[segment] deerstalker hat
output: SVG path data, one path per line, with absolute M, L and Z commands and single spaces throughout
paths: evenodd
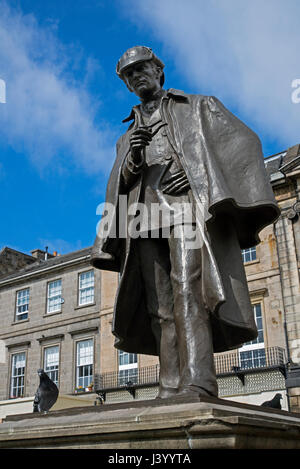
M 123 79 L 122 72 L 123 74 L 124 70 L 133 64 L 136 63 L 149 60 L 153 60 L 157 65 L 163 69 L 164 65 L 162 61 L 153 53 L 152 49 L 145 46 L 136 46 L 129 49 L 122 55 L 117 64 L 116 72 L 121 79 Z

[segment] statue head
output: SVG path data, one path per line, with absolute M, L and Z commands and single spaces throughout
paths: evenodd
M 164 74 L 163 70 L 164 66 L 163 62 L 156 56 L 150 48 L 143 46 L 136 46 L 129 49 L 122 55 L 117 64 L 116 71 L 119 77 L 123 80 L 130 91 L 140 96 L 143 91 L 143 86 L 136 86 L 135 80 L 132 80 L 132 75 L 135 73 L 145 74 L 146 78 L 152 74 L 154 79 L 156 80 L 159 87 L 162 87 L 164 83 Z

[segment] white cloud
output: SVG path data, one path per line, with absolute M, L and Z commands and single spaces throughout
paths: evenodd
M 244 121 L 261 135 L 275 141 L 284 148 L 299 143 L 300 113 L 300 105 L 292 102 L 292 81 L 300 77 L 299 52 L 299 28 L 300 2 L 296 0 L 174 0 L 149 0 L 145 2 L 130 0 L 125 4 L 133 22 L 147 24 L 151 27 L 155 34 L 156 39 L 162 40 L 166 56 L 176 64 L 179 72 L 186 77 L 197 92 L 216 95 L 229 107 L 234 109 Z
M 95 123 L 95 117 L 99 103 L 95 103 L 87 91 L 86 81 L 95 68 L 99 66 L 93 58 L 83 58 L 81 66 L 85 65 L 85 74 L 79 82 L 75 82 L 73 72 L 78 66 L 78 55 L 84 54 L 71 44 L 68 49 L 58 41 L 55 33 L 56 25 L 41 29 L 33 15 L 23 15 L 21 11 L 11 9 L 5 1 L 0 0 L 0 78 L 6 81 L 6 103 L 0 106 L 0 137 L 10 144 L 15 150 L 29 155 L 32 160 L 41 169 L 48 167 L 77 165 L 91 172 L 107 169 L 113 150 L 110 130 L 100 130 Z
M 6 101 L 6 85 L 4 80 L 2 79 L 0 79 L 0 103 L 3 103 L 3 105 Z

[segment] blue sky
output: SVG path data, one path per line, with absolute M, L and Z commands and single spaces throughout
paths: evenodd
M 135 45 L 149 45 L 165 63 L 166 87 L 180 88 L 187 92 L 215 95 L 261 137 L 265 157 L 299 143 L 300 105 L 292 102 L 292 81 L 300 77 L 299 52 L 299 30 L 300 4 L 298 0 L 173 0 L 16 0 L 0 1 L 0 78 L 6 82 L 6 104 L 0 103 L 0 151 L 1 215 L 0 247 L 9 246 L 28 253 L 32 249 L 48 247 L 62 254 L 91 245 L 95 239 L 97 219 L 96 206 L 103 201 L 108 175 L 114 159 L 114 146 L 117 138 L 126 128 L 121 122 L 137 101 L 115 74 L 116 61 L 126 49 Z

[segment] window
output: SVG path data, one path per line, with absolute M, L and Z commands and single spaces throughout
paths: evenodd
M 79 305 L 83 305 L 91 303 L 95 302 L 94 301 L 94 270 L 86 272 L 80 274 L 79 277 Z
M 257 338 L 250 342 L 248 342 L 244 345 L 250 345 L 264 343 L 263 321 L 261 303 L 257 303 L 257 304 L 252 305 L 256 324 L 258 332 L 258 334 Z
M 124 352 L 119 350 L 119 371 L 118 375 L 119 379 L 119 386 L 123 386 L 130 382 L 134 384 L 138 383 L 138 371 L 137 354 Z
M 46 347 L 44 350 L 44 370 L 52 381 L 58 386 L 59 366 L 59 347 L 60 346 L 56 345 L 54 346 Z
M 81 388 L 85 389 L 90 385 L 93 380 L 93 339 L 88 339 L 86 340 L 78 341 L 76 344 L 76 388 Z
M 56 280 L 48 283 L 47 305 L 47 311 L 48 313 L 61 311 L 62 297 L 61 298 L 62 292 L 62 284 L 61 280 Z
M 253 310 L 257 327 L 258 333 L 257 338 L 252 341 L 245 343 L 242 348 L 239 349 L 240 360 L 240 364 L 241 368 L 253 368 L 262 367 L 266 365 L 266 355 L 264 345 L 263 317 L 262 316 L 262 307 L 261 303 L 253 304 Z
M 138 369 L 136 368 L 131 368 L 129 369 L 123 369 L 119 370 L 119 386 L 124 386 L 128 384 L 128 383 L 137 384 L 138 378 Z
M 18 321 L 23 320 L 28 318 L 29 304 L 29 288 L 27 289 L 21 290 L 17 292 L 16 305 L 16 321 Z
M 257 256 L 256 255 L 256 247 L 250 247 L 252 248 L 243 249 L 242 251 L 242 255 L 243 261 L 244 263 L 256 260 Z
M 15 398 L 24 396 L 24 384 L 25 376 L 26 356 L 25 351 L 21 353 L 13 354 L 12 357 L 11 380 L 10 394 L 10 398 Z
M 257 349 L 240 352 L 240 365 L 242 369 L 253 368 L 262 367 L 266 366 L 266 359 L 265 350 L 264 348 L 262 349 Z
M 137 354 L 124 352 L 125 351 L 119 351 L 119 368 L 124 366 L 128 366 L 131 367 L 131 365 L 135 367 L 137 366 Z

